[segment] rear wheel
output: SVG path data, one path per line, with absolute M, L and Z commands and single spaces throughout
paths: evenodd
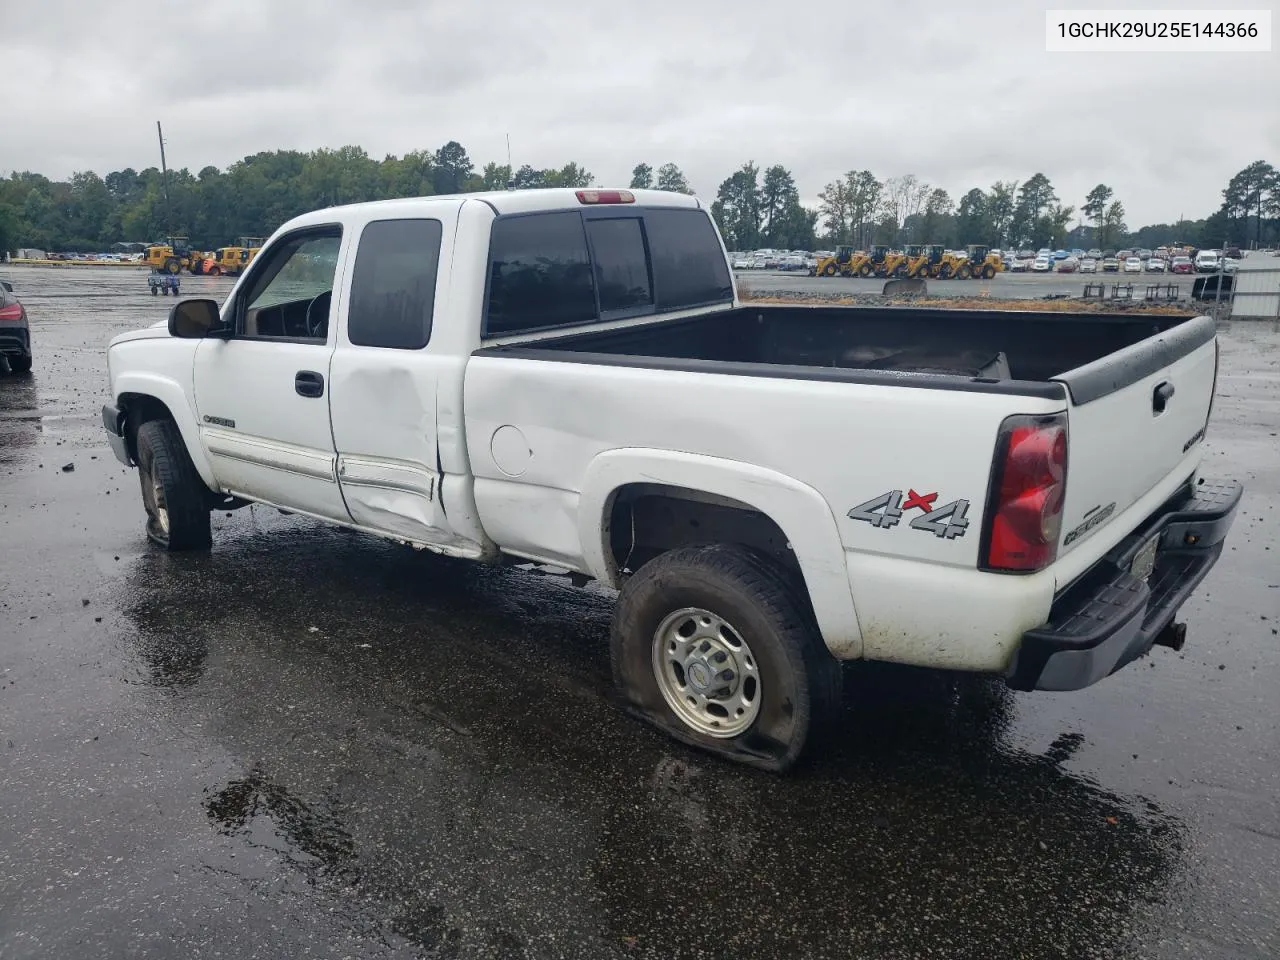
M 986 264 L 982 269 L 981 275 L 982 279 L 988 280 L 993 279 L 996 273 L 995 267 L 990 264 Z
M 963 280 L 972 278 L 973 274 L 973 269 L 971 265 L 967 263 L 963 263 L 958 269 L 956 274 L 957 278 Z
M 207 272 L 209 276 L 219 276 L 222 272 L 220 267 L 216 265 L 209 267 Z
M 682 742 L 747 765 L 782 773 L 793 765 L 812 736 L 827 727 L 839 708 L 842 670 L 822 644 L 796 592 L 778 567 L 741 547 L 719 544 L 675 549 L 648 562 L 624 584 L 615 613 L 610 645 L 616 687 L 635 713 Z
M 823 267 L 822 276 L 829 277 L 835 276 L 838 271 L 837 265 L 833 263 L 829 263 Z
M 176 275 L 181 271 L 181 263 L 175 258 L 169 258 L 165 264 L 165 270 L 170 274 Z
M 939 279 L 945 280 L 951 278 L 952 272 L 952 267 L 948 264 L 943 264 L 939 270 Z
M 858 268 L 857 275 L 862 278 L 867 278 L 872 277 L 875 271 L 873 266 L 868 263 L 864 263 Z
M 171 420 L 151 420 L 138 427 L 136 444 L 143 501 L 147 514 L 147 535 L 154 542 L 171 552 L 208 548 L 211 544 L 209 491 L 196 471 L 176 425 Z

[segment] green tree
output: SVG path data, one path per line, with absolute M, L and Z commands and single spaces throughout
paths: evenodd
M 1255 161 L 1232 177 L 1223 193 L 1223 204 L 1221 211 L 1232 225 L 1234 234 L 1247 243 L 1252 231 L 1254 244 L 1262 245 L 1264 220 L 1273 220 L 1280 216 L 1280 175 L 1272 165 L 1263 161 Z M 1253 223 L 1251 232 L 1249 221 L 1252 216 Z
M 992 235 L 992 229 L 988 211 L 988 199 L 984 191 L 975 187 L 967 192 L 961 199 L 957 207 L 956 218 L 957 245 L 966 245 L 972 243 L 986 243 Z
M 1095 224 L 1097 232 L 1095 236 L 1099 238 L 1096 242 L 1101 242 L 1103 222 L 1107 207 L 1113 196 L 1113 191 L 1109 186 L 1099 183 L 1088 194 L 1082 212 L 1086 218 Z
M 490 162 L 483 167 L 481 179 L 481 189 L 488 191 L 505 190 L 512 179 L 512 171 L 510 165 Z
M 748 162 L 721 183 L 712 207 L 712 213 L 727 244 L 734 250 L 750 250 L 760 247 L 762 215 L 759 170 L 754 162 Z
M 919 218 L 919 226 L 915 240 L 921 243 L 935 243 L 943 234 L 946 223 L 953 213 L 954 205 L 946 190 L 939 188 L 933 188 L 925 202 L 923 213 Z
M 833 245 L 845 244 L 849 242 L 852 234 L 851 222 L 851 208 L 849 194 L 845 179 L 841 178 L 826 185 L 819 194 L 820 207 L 819 212 L 826 230 L 829 242 Z
M 436 194 L 454 194 L 463 192 L 467 185 L 467 181 L 473 176 L 474 166 L 462 145 L 456 141 L 450 141 L 436 151 L 434 159 L 434 185 Z
M 657 189 L 685 194 L 692 194 L 692 191 L 684 174 L 675 163 L 665 163 L 658 169 L 657 178 Z
M 632 189 L 649 189 L 653 187 L 654 177 L 654 172 L 652 167 L 646 163 L 639 163 L 633 169 L 631 179 L 629 186 Z
M 1050 208 L 1058 199 L 1048 178 L 1042 173 L 1037 173 L 1022 184 L 1019 190 L 1010 229 L 1010 242 L 1017 246 L 1035 246 L 1048 240 L 1053 225 L 1047 214 Z
M 779 163 L 765 169 L 760 197 L 763 236 L 768 245 L 791 247 L 783 242 L 791 233 L 793 208 L 799 205 L 799 196 L 792 174 Z
M 1125 223 L 1125 210 L 1121 202 L 1113 201 L 1108 206 L 1103 215 L 1100 228 L 1099 245 L 1104 249 L 1110 249 L 1117 245 L 1124 236 L 1127 230 Z
M 1018 185 L 1016 180 L 996 181 L 987 193 L 985 209 L 990 231 L 990 240 L 992 244 L 1004 248 L 1009 241 L 1010 228 L 1014 218 Z

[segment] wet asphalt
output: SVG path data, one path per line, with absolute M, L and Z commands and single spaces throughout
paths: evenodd
M 35 373 L 0 381 L 0 959 L 92 957 L 899 958 L 1273 958 L 1280 954 L 1280 511 L 1280 332 L 1268 324 L 1225 327 L 1219 395 L 1206 445 L 1207 470 L 1246 481 L 1247 494 L 1222 561 L 1184 609 L 1190 640 L 1182 654 L 1162 649 L 1085 692 L 1014 694 L 994 682 L 861 664 L 850 669 L 845 709 L 833 742 L 787 779 L 741 769 L 691 753 L 626 717 L 611 703 L 607 649 L 610 591 L 539 573 L 454 562 L 257 507 L 217 517 L 211 553 L 168 557 L 146 542 L 137 477 L 112 458 L 98 420 L 107 388 L 103 347 L 112 334 L 163 318 L 171 299 L 150 297 L 138 271 L 1 268 L 32 314 Z M 228 281 L 183 278 L 183 295 L 226 292 Z

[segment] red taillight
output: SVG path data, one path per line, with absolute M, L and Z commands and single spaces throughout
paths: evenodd
M 982 567 L 987 570 L 1033 572 L 1048 566 L 1055 559 L 1061 528 L 1067 461 L 1066 416 L 1061 414 L 1052 416 L 1014 416 L 1005 419 L 1000 428 L 987 508 L 982 554 Z
M 635 202 L 634 194 L 626 190 L 580 190 L 575 193 L 579 201 L 584 204 L 608 204 L 631 203 Z
M 24 315 L 22 307 L 20 303 L 15 303 L 5 307 L 0 307 L 0 321 L 18 321 L 22 319 Z

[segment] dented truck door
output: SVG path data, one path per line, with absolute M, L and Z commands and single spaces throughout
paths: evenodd
M 342 312 L 338 343 L 331 366 L 333 436 L 338 456 L 337 475 L 350 515 L 361 526 L 432 546 L 448 545 L 454 538 L 441 504 L 437 449 L 437 359 L 429 353 L 437 289 L 444 289 L 441 246 L 453 227 L 439 219 L 425 218 L 372 220 L 362 226 Z

